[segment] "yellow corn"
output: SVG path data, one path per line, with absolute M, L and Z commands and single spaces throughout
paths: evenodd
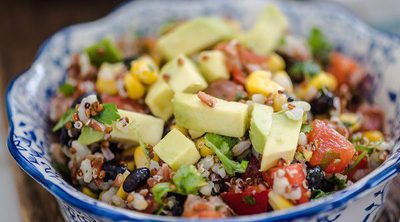
M 134 158 L 135 164 L 137 168 L 147 167 L 147 169 L 150 165 L 149 159 L 148 158 L 144 152 L 142 147 L 139 146 L 135 148 L 134 154 Z
M 126 162 L 127 166 L 127 169 L 131 171 L 133 171 L 135 168 L 135 164 L 134 160 L 131 160 Z
M 363 134 L 364 138 L 365 138 L 370 142 L 374 143 L 382 141 L 384 136 L 383 136 L 382 132 L 375 130 L 371 130 L 373 131 L 367 131 L 363 132 Z
M 152 58 L 148 56 L 143 56 L 136 60 L 131 63 L 131 74 L 134 75 L 138 76 L 139 80 L 143 83 L 149 85 L 153 84 L 157 79 L 158 77 L 158 68 Z
M 204 137 L 197 139 L 195 143 L 195 144 L 200 153 L 201 156 L 204 157 L 209 155 L 213 155 L 215 153 L 205 144 L 205 140 Z
M 103 93 L 111 95 L 114 95 L 118 93 L 118 90 L 116 81 L 113 79 L 108 80 L 106 79 L 102 79 L 98 78 L 96 82 L 96 88 L 99 93 Z
M 308 85 L 308 87 L 313 87 L 318 90 L 324 88 L 326 88 L 330 90 L 330 91 L 334 91 L 337 87 L 337 81 L 335 77 L 331 74 L 323 72 L 322 72 L 311 79 Z
M 273 53 L 275 54 L 270 55 L 267 59 L 267 65 L 268 69 L 272 72 L 280 71 L 285 69 L 285 62 L 281 56 L 277 54 Z
M 273 191 L 268 192 L 269 202 L 271 206 L 274 210 L 278 210 L 287 209 L 293 207 L 293 205 L 291 202 L 280 195 Z
M 268 96 L 273 93 L 284 90 L 284 88 L 275 82 L 270 79 L 271 77 L 271 73 L 266 71 L 258 71 L 251 73 L 246 80 L 246 82 L 245 86 L 250 95 L 257 94 L 262 94 L 266 96 Z
M 153 155 L 152 161 L 153 159 L 154 161 L 159 162 L 159 160 L 160 160 L 158 155 L 154 152 Z
M 98 195 L 97 197 L 97 194 L 92 191 L 87 187 L 83 187 L 82 190 L 83 193 L 90 197 L 91 197 L 95 199 L 97 199 Z
M 123 190 L 123 183 L 122 183 L 119 188 L 116 194 L 116 195 L 125 200 L 126 199 L 128 194 Z M 125 171 L 123 174 L 124 181 L 126 178 L 130 173 L 129 171 Z
M 188 132 L 187 129 L 175 124 L 173 124 L 173 126 L 172 124 L 170 128 L 171 130 L 175 128 L 176 129 L 180 131 L 180 132 L 186 136 L 187 136 Z
M 135 76 L 127 74 L 129 75 L 125 75 L 124 79 L 124 83 L 127 91 L 128 97 L 132 99 L 138 99 L 142 98 L 145 92 L 145 89 L 141 82 L 135 77 Z
M 278 71 L 272 75 L 272 80 L 277 83 L 284 88 L 286 92 L 291 93 L 293 92 L 293 85 L 291 80 L 288 74 L 284 71 Z
M 274 93 L 273 102 L 273 108 L 275 112 L 281 111 L 282 110 L 282 106 L 287 103 L 287 99 L 288 99 L 286 95 L 282 93 L 276 93 L 275 95 Z
M 352 131 L 354 131 L 358 130 L 361 126 L 362 119 L 361 116 L 355 113 L 344 113 L 340 115 L 339 118 L 343 123 L 344 124 Z

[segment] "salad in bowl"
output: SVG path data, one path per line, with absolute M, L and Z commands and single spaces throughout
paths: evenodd
M 88 196 L 111 205 L 147 214 L 195 218 L 221 218 L 257 214 L 287 209 L 319 199 L 351 186 L 383 163 L 390 153 L 393 144 L 388 133 L 384 131 L 384 109 L 371 103 L 369 96 L 373 89 L 374 75 L 354 58 L 336 50 L 335 46 L 321 29 L 315 25 L 305 37 L 291 33 L 288 18 L 274 5 L 268 5 L 263 9 L 252 27 L 245 29 L 235 19 L 215 16 L 204 16 L 167 22 L 159 30 L 158 35 L 141 35 L 134 37 L 104 38 L 87 46 L 70 57 L 66 79 L 51 98 L 48 115 L 53 124 L 54 137 L 50 148 L 53 164 L 68 182 Z

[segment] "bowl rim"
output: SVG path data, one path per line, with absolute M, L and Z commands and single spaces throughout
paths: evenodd
M 185 221 L 185 219 L 180 217 L 161 216 L 146 214 L 109 205 L 100 205 L 89 203 L 81 199 L 76 198 L 67 192 L 61 187 L 48 180 L 33 166 L 28 161 L 17 149 L 14 142 L 14 133 L 15 127 L 13 121 L 13 114 L 10 103 L 12 99 L 10 93 L 13 88 L 14 84 L 19 78 L 32 71 L 32 67 L 47 48 L 50 41 L 58 34 L 66 32 L 75 27 L 98 22 L 117 13 L 127 5 L 136 0 L 129 0 L 120 4 L 113 9 L 105 16 L 90 22 L 78 23 L 61 29 L 54 33 L 43 42 L 39 48 L 35 56 L 31 66 L 23 71 L 9 83 L 5 94 L 6 108 L 9 125 L 9 131 L 7 139 L 7 145 L 10 153 L 20 167 L 31 177 L 53 195 L 58 201 L 62 201 L 78 209 L 97 217 L 103 217 L 115 220 L 135 220 L 142 219 L 156 221 Z M 380 172 L 367 180 L 361 186 L 351 186 L 345 189 L 346 193 L 339 195 L 337 193 L 321 199 L 294 207 L 288 210 L 269 212 L 254 215 L 233 217 L 217 220 L 220 221 L 244 221 L 255 220 L 274 221 L 287 220 L 292 218 L 305 217 L 310 217 L 324 211 L 339 208 L 343 206 L 367 190 L 381 184 L 393 177 L 400 172 L 400 155 L 393 164 L 388 166 Z M 336 7 L 340 9 L 340 12 L 368 28 L 368 31 L 374 31 L 376 34 L 386 36 L 392 41 L 396 41 L 400 43 L 400 36 L 394 33 L 377 29 L 367 24 L 341 4 L 329 2 L 317 2 L 328 7 Z M 400 145 L 397 142 L 395 146 Z

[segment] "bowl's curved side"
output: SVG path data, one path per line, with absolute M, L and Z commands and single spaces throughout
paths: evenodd
M 65 182 L 50 164 L 50 159 L 47 148 L 50 144 L 48 129 L 47 113 L 48 103 L 57 86 L 65 78 L 65 70 L 71 53 L 105 36 L 129 34 L 129 30 L 136 30 L 143 33 L 154 33 L 163 22 L 174 17 L 192 17 L 202 14 L 219 14 L 228 15 L 241 21 L 247 26 L 255 20 L 256 13 L 267 1 L 258 0 L 246 1 L 233 1 L 224 0 L 216 2 L 211 0 L 185 2 L 174 0 L 167 3 L 160 1 L 139 1 L 131 2 L 120 8 L 110 15 L 98 21 L 81 25 L 69 27 L 57 33 L 49 39 L 41 49 L 32 67 L 9 85 L 6 100 L 10 131 L 8 139 L 8 145 L 10 152 L 19 165 L 30 175 L 60 200 L 73 207 L 97 216 L 117 220 L 183 220 L 177 218 L 153 216 L 114 207 L 87 197 Z M 357 58 L 363 63 L 372 65 L 371 70 L 377 74 L 376 101 L 381 105 L 387 108 L 388 115 L 394 135 L 400 136 L 400 124 L 395 120 L 400 118 L 400 104 L 398 100 L 399 91 L 395 80 L 400 80 L 395 70 L 400 70 L 400 39 L 381 33 L 370 28 L 348 13 L 337 13 L 341 8 L 330 4 L 318 2 L 311 5 L 301 2 L 288 2 L 284 5 L 278 1 L 272 1 L 280 6 L 294 26 L 294 31 L 304 36 L 312 25 L 319 25 L 325 32 L 332 33 L 331 39 L 340 46 L 341 50 Z M 297 218 L 311 217 L 325 211 L 335 211 L 357 198 L 361 198 L 367 191 L 382 185 L 395 175 L 400 168 L 400 148 L 399 140 L 397 137 L 394 152 L 386 162 L 375 171 L 348 189 L 336 193 L 326 198 L 307 204 L 299 206 L 284 212 L 275 212 L 247 217 L 239 217 L 232 220 L 264 220 L 273 221 Z M 341 35 L 344 30 L 353 30 L 352 37 Z M 159 16 L 150 16 L 155 14 Z

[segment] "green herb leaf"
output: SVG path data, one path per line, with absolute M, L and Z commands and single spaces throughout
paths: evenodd
M 312 61 L 307 61 L 303 62 L 298 62 L 291 66 L 289 70 L 289 75 L 296 78 L 311 77 L 318 75 L 321 71 L 321 67 L 316 63 Z
M 205 142 L 208 147 L 215 153 L 220 160 L 223 165 L 224 168 L 229 175 L 233 175 L 236 173 L 243 173 L 245 172 L 248 165 L 248 161 L 241 161 L 241 163 L 231 160 L 232 155 L 232 151 L 230 149 L 237 143 L 237 139 L 235 138 L 221 136 L 216 134 L 208 133 L 207 133 L 204 138 L 205 138 Z M 229 148 L 229 151 L 227 151 L 227 148 Z
M 57 123 L 53 128 L 52 130 L 53 132 L 57 131 L 63 127 L 66 123 L 72 121 L 72 116 L 74 115 L 75 111 L 74 109 L 68 109 L 61 117 L 59 121 Z
M 307 134 L 313 130 L 313 128 L 312 124 L 303 124 L 301 128 L 301 132 L 305 133 L 306 134 Z
M 104 104 L 103 105 L 103 109 L 97 116 L 93 117 L 95 119 L 100 122 L 104 124 L 112 124 L 112 122 L 117 120 L 121 118 L 118 112 L 116 104 L 106 103 Z
M 176 186 L 177 190 L 176 191 L 181 194 L 185 195 L 192 194 L 197 194 L 200 187 L 201 187 L 207 184 L 206 183 L 204 179 L 193 165 L 187 165 L 180 167 L 173 178 L 173 181 Z
M 96 65 L 94 66 L 100 67 L 102 63 L 108 62 L 109 63 L 114 63 L 118 62 L 122 60 L 122 53 L 119 48 L 118 48 L 108 39 L 103 39 L 97 43 L 89 47 L 88 47 L 84 50 L 87 54 L 90 60 L 91 64 Z
M 347 187 L 347 181 L 343 179 L 339 179 L 338 177 L 334 175 L 335 176 L 333 176 L 327 180 L 327 181 L 333 185 L 334 185 L 334 190 L 341 190 Z
M 365 151 L 370 154 L 373 152 L 376 147 L 374 146 L 359 145 L 355 145 L 355 149 L 358 151 Z M 376 144 L 379 145 L 381 144 Z
M 84 126 L 81 131 L 81 133 L 78 139 L 78 142 L 83 145 L 89 145 L 93 143 L 97 142 L 103 139 L 104 137 L 104 133 L 97 131 L 92 128 L 85 126 Z
M 155 201 L 159 204 L 163 204 L 163 199 L 167 194 L 169 192 L 173 191 L 172 184 L 167 182 L 163 182 L 165 183 L 159 183 L 154 186 L 151 190 L 152 193 Z
M 309 38 L 308 39 L 308 43 L 312 52 L 313 56 L 323 63 L 327 62 L 329 58 L 329 55 L 333 48 L 331 43 L 322 32 L 319 28 L 315 27 L 313 27 L 310 32 Z
M 346 173 L 347 173 L 353 170 L 361 161 L 368 153 L 370 151 L 364 150 L 357 158 L 350 166 L 345 172 Z
M 326 196 L 330 194 L 331 193 L 333 192 L 324 192 L 323 190 L 317 189 L 312 191 L 311 199 L 316 200 L 314 199 L 318 199 Z
M 68 97 L 69 96 L 70 96 L 75 92 L 76 88 L 76 87 L 68 83 L 65 83 L 61 85 L 58 89 L 58 91 L 62 93 L 63 95 Z
M 254 197 L 252 196 L 243 196 L 242 199 L 245 204 L 251 205 L 255 205 L 256 203 L 256 201 Z

